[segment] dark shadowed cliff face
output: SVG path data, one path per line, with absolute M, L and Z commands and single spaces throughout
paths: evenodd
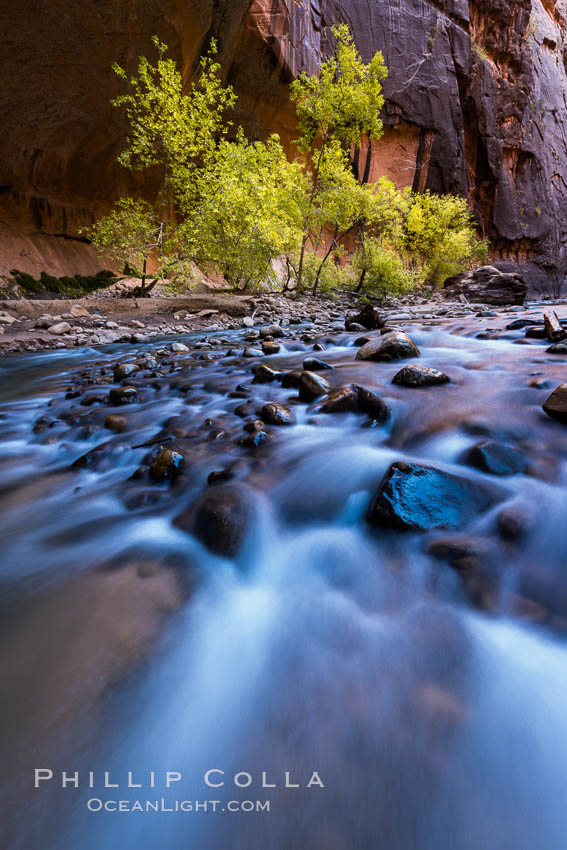
M 501 258 L 528 263 L 559 280 L 565 268 L 567 185 L 567 3 L 563 0 L 280 0 L 133 0 L 87 0 L 79 6 L 60 0 L 46 4 L 32 0 L 13 5 L 1 0 L 7 43 L 3 54 L 9 81 L 0 91 L 4 127 L 0 139 L 2 221 L 0 225 L 0 271 L 13 267 L 82 269 L 94 262 L 86 246 L 62 237 L 70 236 L 132 181 L 115 163 L 124 129 L 108 103 L 117 86 L 109 67 L 114 58 L 133 67 L 137 54 L 148 50 L 151 33 L 158 33 L 182 59 L 188 77 L 211 33 L 220 40 L 222 64 L 240 96 L 237 116 L 255 137 L 275 128 L 286 139 L 293 139 L 293 115 L 287 103 L 287 82 L 301 70 L 314 71 L 329 48 L 329 28 L 339 20 L 349 23 L 365 58 L 381 48 L 391 73 L 386 85 L 385 138 L 370 151 L 362 151 L 357 163 L 360 174 L 371 179 L 381 172 L 415 188 L 466 194 Z

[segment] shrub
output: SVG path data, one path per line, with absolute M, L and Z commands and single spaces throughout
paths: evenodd
M 389 295 L 400 296 L 412 290 L 417 284 L 415 275 L 407 268 L 398 252 L 390 246 L 383 244 L 378 238 L 366 237 L 353 255 L 351 261 L 357 283 L 356 292 L 364 291 L 376 297 L 383 297 Z

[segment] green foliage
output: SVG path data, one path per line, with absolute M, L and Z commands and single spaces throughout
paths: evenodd
M 382 83 L 386 78 L 387 71 L 381 52 L 376 53 L 369 63 L 363 63 L 347 25 L 342 25 L 331 28 L 335 42 L 333 56 L 322 63 L 318 77 L 301 74 L 290 86 L 290 97 L 295 104 L 298 121 L 299 137 L 296 143 L 299 151 L 306 157 L 305 166 L 310 176 L 311 184 L 303 216 L 303 231 L 297 275 L 297 293 L 302 290 L 304 260 L 309 241 L 316 247 L 312 237 L 314 227 L 322 234 L 327 214 L 335 243 L 363 221 L 365 201 L 364 193 L 352 174 L 348 155 L 352 147 L 360 147 L 363 137 L 379 139 L 384 129 L 379 115 L 383 106 Z M 313 287 L 316 292 L 318 276 Z
M 336 247 L 327 259 L 331 261 L 322 263 L 322 257 L 314 252 L 309 250 L 305 252 L 303 273 L 306 286 L 312 289 L 316 288 L 320 292 L 329 295 L 338 290 L 345 291 L 353 288 L 354 280 L 352 267 L 346 256 L 346 252 Z
M 301 219 L 301 198 L 304 191 L 305 177 L 299 163 L 288 161 L 277 135 L 273 135 L 264 143 L 259 142 L 249 143 L 240 129 L 233 141 L 222 140 L 207 166 L 202 169 L 199 180 L 199 205 L 187 204 L 184 208 L 184 222 L 181 228 L 181 238 L 188 255 L 203 271 L 220 269 L 229 283 L 246 286 L 258 284 L 272 274 L 271 263 L 274 258 L 291 251 L 296 247 Z
M 201 58 L 199 79 L 190 85 L 188 91 L 184 92 L 183 80 L 174 60 L 166 57 L 167 47 L 154 36 L 153 42 L 159 52 L 155 66 L 145 57 L 139 57 L 137 75 L 129 79 L 125 70 L 115 63 L 112 69 L 129 84 L 131 92 L 117 96 L 112 102 L 113 106 L 124 108 L 130 129 L 126 147 L 119 157 L 119 162 L 127 168 L 137 170 L 159 167 L 162 171 L 162 202 L 170 189 L 184 190 L 196 163 L 209 155 L 215 148 L 218 137 L 227 133 L 229 125 L 224 121 L 224 113 L 235 104 L 236 97 L 231 87 L 223 87 L 220 77 L 220 66 L 214 59 L 217 49 L 216 42 L 212 39 L 208 54 Z
M 441 285 L 446 278 L 486 261 L 488 257 L 488 243 L 477 239 L 475 225 L 465 199 L 451 195 L 440 196 L 428 192 L 413 195 L 400 240 L 400 248 L 415 272 L 424 284 Z
M 147 259 L 158 246 L 162 235 L 162 223 L 158 220 L 152 207 L 146 201 L 123 198 L 118 201 L 114 209 L 106 216 L 100 219 L 89 231 L 92 243 L 98 251 L 110 260 L 129 267 L 137 276 L 141 276 L 143 267 Z
M 30 274 L 14 269 L 10 273 L 16 284 L 27 294 L 31 296 L 52 293 L 72 298 L 84 296 L 94 291 L 108 287 L 115 283 L 118 279 L 112 271 L 104 270 L 92 276 L 83 276 L 79 275 L 58 277 L 51 276 L 42 271 L 38 280 Z
M 385 177 L 370 185 L 361 184 L 352 168 L 352 153 L 365 139 L 379 139 L 383 131 L 380 114 L 384 101 L 381 86 L 388 73 L 380 52 L 365 64 L 346 25 L 333 28 L 334 50 L 315 77 L 303 74 L 290 86 L 290 97 L 296 108 L 299 134 L 296 159 L 289 161 L 276 134 L 264 141 L 249 141 L 241 128 L 231 132 L 226 116 L 236 99 L 232 88 L 223 86 L 214 43 L 201 61 L 199 79 L 184 90 L 182 77 L 173 60 L 166 57 L 166 46 L 153 39 L 159 53 L 155 65 L 141 56 L 136 75 L 129 79 L 121 67 L 114 68 L 130 89 L 113 101 L 125 110 L 130 129 L 127 144 L 119 159 L 126 168 L 147 171 L 152 180 L 161 173 L 161 187 L 154 203 L 123 197 L 111 212 L 89 229 L 90 238 L 101 254 L 142 276 L 142 291 L 150 260 L 154 282 L 160 275 L 175 283 L 191 277 L 196 267 L 205 273 L 221 273 L 232 287 L 246 288 L 266 283 L 287 288 L 294 283 L 298 294 L 308 285 L 312 292 L 351 288 L 377 296 L 401 294 L 421 284 L 433 285 L 487 257 L 487 245 L 476 240 L 476 229 L 463 199 L 431 195 L 413 195 L 409 188 L 401 190 Z
M 376 237 L 365 237 L 361 241 L 351 260 L 353 272 L 357 281 L 356 292 L 362 291 L 379 298 L 389 295 L 398 296 L 404 295 L 415 287 L 417 282 L 415 277 L 410 270 L 405 266 L 402 258 L 396 250 Z
M 311 152 L 313 148 L 323 148 L 327 141 L 337 141 L 347 150 L 351 145 L 360 146 L 363 134 L 378 140 L 382 134 L 382 122 L 379 116 L 384 103 L 381 84 L 387 78 L 387 70 L 381 52 L 377 52 L 369 63 L 363 63 L 347 25 L 343 24 L 331 28 L 335 43 L 333 56 L 321 64 L 319 76 L 301 74 L 290 86 L 290 96 L 296 107 L 299 131 L 298 147 L 305 153 Z

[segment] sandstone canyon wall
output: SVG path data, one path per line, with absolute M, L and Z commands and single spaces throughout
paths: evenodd
M 140 188 L 115 162 L 126 129 L 108 102 L 119 86 L 109 67 L 114 59 L 133 69 L 138 54 L 150 51 L 150 36 L 157 32 L 181 61 L 188 79 L 211 34 L 219 40 L 223 68 L 239 94 L 237 117 L 255 138 L 275 129 L 286 139 L 293 139 L 293 117 L 287 102 L 287 84 L 301 69 L 313 72 L 329 49 L 329 28 L 338 21 L 347 21 L 365 58 L 381 48 L 389 68 L 384 140 L 359 154 L 356 166 L 366 180 L 384 172 L 400 184 L 466 195 L 499 258 L 528 264 L 534 287 L 562 283 L 567 265 L 567 0 L 85 0 L 79 5 L 66 0 L 0 0 L 0 10 L 5 38 L 0 102 L 4 124 L 0 136 L 0 273 L 15 267 L 33 272 L 72 273 L 98 269 L 97 260 L 88 245 L 76 238 L 79 230 L 123 191 Z

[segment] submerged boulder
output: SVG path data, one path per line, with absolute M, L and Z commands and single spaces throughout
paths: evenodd
M 318 408 L 318 412 L 327 414 L 334 413 L 352 411 L 356 411 L 358 403 L 357 395 L 355 391 L 352 387 L 340 387 L 330 392 L 322 402 Z
M 299 379 L 299 396 L 304 401 L 312 401 L 330 391 L 330 385 L 326 380 L 315 373 L 308 371 L 303 371 Z
M 504 443 L 493 440 L 486 440 L 470 448 L 465 455 L 465 463 L 493 475 L 502 476 L 508 476 L 527 473 L 528 463 L 523 453 L 517 448 Z
M 295 420 L 293 413 L 289 407 L 276 402 L 271 402 L 264 405 L 261 412 L 262 418 L 263 421 L 269 424 L 281 426 L 291 425 L 294 424 Z
M 351 385 L 357 394 L 358 402 L 358 406 L 360 410 L 368 415 L 374 420 L 381 423 L 386 421 L 390 415 L 390 409 L 387 403 L 380 398 L 372 391 L 358 384 Z
M 396 462 L 390 467 L 369 508 L 367 519 L 373 525 L 404 530 L 426 531 L 436 529 L 460 529 L 472 519 L 489 508 L 496 502 L 497 495 L 489 488 L 468 479 L 456 476 L 435 468 L 412 463 Z
M 558 386 L 550 395 L 543 404 L 543 411 L 549 416 L 559 421 L 567 424 L 567 382 Z
M 184 459 L 182 454 L 173 450 L 160 447 L 160 451 L 155 456 L 152 461 L 150 468 L 150 475 L 153 480 L 158 481 L 173 480 L 180 474 Z
M 416 364 L 411 364 L 401 369 L 394 377 L 392 383 L 411 388 L 422 387 L 444 384 L 450 382 L 450 378 L 444 373 L 435 369 Z
M 402 359 L 420 356 L 420 351 L 411 338 L 403 332 L 399 331 L 392 331 L 370 340 L 361 347 L 357 352 L 356 359 L 361 360 L 389 360 Z
M 241 551 L 254 516 L 254 503 L 253 490 L 241 484 L 234 483 L 230 484 L 221 484 L 204 492 L 193 506 L 175 518 L 174 523 L 177 527 L 193 533 L 214 554 L 230 558 L 234 557 Z

